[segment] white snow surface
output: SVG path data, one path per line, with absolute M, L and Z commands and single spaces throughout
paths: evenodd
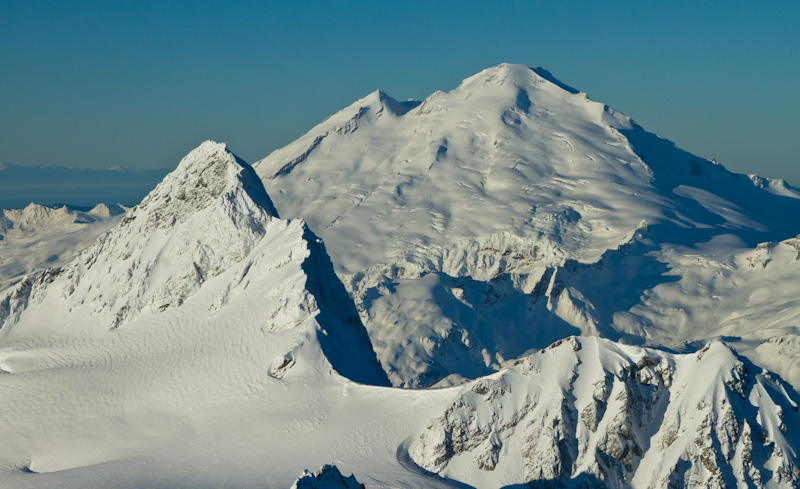
M 265 480 L 273 487 L 288 487 L 302 469 L 361 454 L 360 425 L 374 423 L 389 440 L 408 425 L 405 411 L 424 403 L 401 391 L 373 400 L 387 382 L 353 305 L 336 276 L 323 247 L 300 220 L 286 221 L 274 218 L 266 207 L 268 198 L 250 169 L 219 144 L 207 142 L 191 153 L 126 219 L 65 267 L 41 272 L 12 287 L 0 299 L 0 419 L 0 433 L 5 449 L 0 457 L 1 487 L 40 487 L 57 483 L 65 487 L 105 486 L 110 487 L 262 487 Z M 315 440 L 315 431 L 321 423 L 332 430 L 328 440 Z M 353 380 L 375 386 L 361 394 Z M 396 466 L 395 449 L 402 440 L 396 439 L 389 455 Z M 170 270 L 195 269 L 195 274 L 166 273 Z M 164 294 L 164 277 L 174 285 Z M 362 416 L 350 419 L 356 408 Z
M 420 387 L 488 374 L 529 350 L 541 348 L 567 335 L 601 335 L 624 342 L 693 350 L 722 335 L 731 343 L 769 322 L 772 337 L 796 334 L 798 308 L 789 298 L 800 291 L 789 283 L 798 274 L 793 262 L 779 271 L 787 288 L 763 288 L 775 272 L 745 268 L 742 261 L 761 243 L 783 241 L 799 234 L 800 192 L 781 181 L 730 173 L 719 164 L 685 152 L 663 138 L 645 131 L 628 117 L 564 85 L 540 68 L 503 64 L 472 76 L 451 92 L 436 92 L 422 102 L 398 102 L 379 90 L 328 118 L 301 138 L 254 165 L 283 217 L 304 217 L 311 229 L 325 241 L 335 267 L 356 303 L 380 359 L 395 386 Z M 759 327 L 747 320 L 728 321 L 729 310 L 744 310 L 743 295 L 749 312 L 760 308 Z M 735 286 L 751 279 L 765 284 L 753 298 L 751 288 Z M 782 360 L 784 376 L 792 364 Z M 751 341 L 740 349 L 753 352 Z
M 569 487 L 649 488 L 758 487 L 787 489 L 800 486 L 800 396 L 785 380 L 798 382 L 797 279 L 797 191 L 780 182 L 730 174 L 718 165 L 697 159 L 555 81 L 543 70 L 504 64 L 476 75 L 449 94 L 437 93 L 423 103 L 398 102 L 379 92 L 323 123 L 302 151 L 265 173 L 269 159 L 255 171 L 220 144 L 205 141 L 115 226 L 67 264 L 30 273 L 0 295 L 0 487 L 288 488 L 304 481 L 362 483 L 368 488 Z M 350 183 L 403 174 L 407 183 L 349 199 L 340 193 Z M 449 143 L 434 147 L 427 166 L 420 150 L 429 135 L 446 133 Z M 481 143 L 479 129 L 492 129 L 501 151 Z M 598 146 L 587 161 L 569 161 L 568 152 Z M 524 178 L 534 191 L 512 191 Z M 405 389 L 389 387 L 395 385 L 452 387 Z M 293 217 L 309 213 L 309 225 Z M 507 158 L 522 159 L 515 170 Z
M 49 207 L 32 203 L 23 209 L 8 209 L 0 210 L 0 291 L 22 279 L 25 275 L 44 268 L 60 266 L 68 262 L 81 251 L 91 245 L 98 236 L 117 224 L 126 210 L 125 206 L 100 204 L 89 210 L 78 209 L 67 206 Z

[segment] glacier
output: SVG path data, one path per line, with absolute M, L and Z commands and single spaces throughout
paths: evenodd
M 772 271 L 742 264 L 758 247 L 795 238 L 799 231 L 795 216 L 800 215 L 800 192 L 784 182 L 731 173 L 715 162 L 689 154 L 659 136 L 649 133 L 628 117 L 562 84 L 541 68 L 503 64 L 474 75 L 450 92 L 437 92 L 421 102 L 398 102 L 379 90 L 328 118 L 301 138 L 254 164 L 283 217 L 302 217 L 326 243 L 339 276 L 350 291 L 393 385 L 408 387 L 445 385 L 497 371 L 509 360 L 569 335 L 599 335 L 628 343 L 692 351 L 715 339 L 738 340 L 737 349 L 757 361 L 759 344 L 782 335 L 795 344 L 798 308 L 789 298 L 790 289 L 774 286 L 751 300 L 741 283 L 770 283 Z M 783 311 L 779 315 L 763 316 L 759 324 L 725 319 L 744 307 Z M 788 346 L 780 374 L 797 380 L 791 357 L 799 352 Z M 786 277 L 796 276 L 800 262 L 784 260 Z

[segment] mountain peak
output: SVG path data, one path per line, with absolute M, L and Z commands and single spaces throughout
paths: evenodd
M 355 118 L 359 118 L 370 109 L 378 118 L 386 108 L 391 113 L 396 116 L 401 116 L 421 104 L 416 100 L 410 100 L 402 102 L 395 99 L 381 89 L 377 89 L 350 106 L 356 109 L 358 113 Z
M 64 295 L 81 304 L 92 304 L 93 310 L 86 312 L 95 319 L 84 321 L 88 325 L 116 328 L 146 310 L 157 313 L 178 306 L 200 289 L 203 283 L 223 273 L 244 259 L 261 241 L 269 224 L 277 213 L 261 182 L 251 167 L 228 150 L 225 144 L 206 141 L 181 160 L 177 167 L 138 205 L 132 209 L 118 225 L 100 238 L 65 268 L 41 275 L 36 287 L 45 288 L 49 282 L 42 277 L 65 275 Z
M 577 90 L 564 84 L 558 80 L 546 69 L 534 66 L 519 64 L 502 63 L 496 66 L 488 68 L 472 76 L 465 79 L 457 89 L 472 89 L 490 86 L 502 86 L 513 87 L 524 90 L 554 86 L 571 94 L 579 94 Z
M 167 205 L 176 209 L 179 217 L 202 209 L 227 192 L 241 190 L 254 202 L 263 208 L 271 215 L 277 217 L 277 213 L 260 180 L 250 166 L 229 150 L 226 144 L 208 140 L 204 142 L 181 160 L 176 169 L 167 176 L 137 207 L 141 209 L 145 209 Z

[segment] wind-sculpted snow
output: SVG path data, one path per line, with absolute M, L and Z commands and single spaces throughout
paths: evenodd
M 710 343 L 696 354 L 677 355 L 617 344 L 605 339 L 571 337 L 536 354 L 517 360 L 512 368 L 465 385 L 460 394 L 441 416 L 433 419 L 410 449 L 412 458 L 425 469 L 480 487 L 497 487 L 500 481 L 546 487 L 580 486 L 622 488 L 796 487 L 800 480 L 797 450 L 799 424 L 797 395 L 780 380 L 761 372 L 722 343 Z
M 702 262 L 724 262 L 763 243 L 785 240 L 798 234 L 795 216 L 800 215 L 800 193 L 784 182 L 731 173 L 718 163 L 691 154 L 638 126 L 633 120 L 561 83 L 543 69 L 503 64 L 468 78 L 452 92 L 436 92 L 420 104 L 406 102 L 402 110 L 391 110 L 399 104 L 381 91 L 371 94 L 324 121 L 301 138 L 254 165 L 283 216 L 301 216 L 325 242 L 338 273 L 349 290 L 394 385 L 416 387 L 455 382 L 496 370 L 508 359 L 572 334 L 599 335 L 630 342 L 694 349 L 723 333 L 731 342 L 745 331 L 719 332 L 724 308 L 738 306 L 741 294 L 733 287 L 696 289 L 677 298 L 674 287 L 691 284 L 681 274 L 700 274 L 700 268 L 687 269 L 688 256 L 698 256 Z M 689 313 L 705 319 L 663 329 L 658 324 L 676 322 Z M 797 323 L 781 320 L 771 337 L 792 332 Z M 728 272 L 707 267 L 703 284 L 719 283 L 712 274 Z M 654 302 L 669 301 L 669 308 L 642 315 Z M 778 308 L 771 295 L 760 296 L 763 308 Z

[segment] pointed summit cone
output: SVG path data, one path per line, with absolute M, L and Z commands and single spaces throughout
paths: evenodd
M 64 294 L 73 305 L 68 309 L 71 315 L 86 315 L 86 326 L 117 328 L 144 311 L 155 313 L 179 306 L 208 280 L 220 274 L 246 257 L 264 236 L 266 225 L 277 215 L 270 200 L 251 167 L 239 159 L 222 144 L 206 141 L 183 158 L 179 165 L 114 228 L 67 266 L 38 277 L 31 293 L 36 295 L 39 288 L 59 276 L 63 282 Z M 5 322 L 12 322 L 9 316 Z
M 308 231 L 303 220 L 283 221 L 277 218 L 269 197 L 252 169 L 221 144 L 206 142 L 190 153 L 145 199 L 125 216 L 121 223 L 65 267 L 27 278 L 0 298 L 0 337 L 9 342 L 51 334 L 67 335 L 98 334 L 126 326 L 133 321 L 140 325 L 164 322 L 173 309 L 181 316 L 197 314 L 196 307 L 207 312 L 224 310 L 237 296 L 250 297 L 264 331 L 282 331 L 298 327 L 318 316 L 321 334 L 318 346 L 333 358 L 332 363 L 345 375 L 366 383 L 386 384 L 386 377 L 374 357 L 374 352 L 353 305 L 334 273 L 322 242 Z
M 252 169 L 221 144 L 206 142 L 190 153 L 141 203 L 130 211 L 121 223 L 65 267 L 49 270 L 24 280 L 0 298 L 0 339 L 6 344 L 43 341 L 49 337 L 96 337 L 98 342 L 106 342 L 109 330 L 131 330 L 122 336 L 139 342 L 138 331 L 165 330 L 154 334 L 159 338 L 165 334 L 194 341 L 192 329 L 175 329 L 175 324 L 215 325 L 230 328 L 231 339 L 249 335 L 281 335 L 273 354 L 292 359 L 275 364 L 272 375 L 283 379 L 287 365 L 302 364 L 320 374 L 333 369 L 358 382 L 382 385 L 388 383 L 353 304 L 335 274 L 322 242 L 308 230 L 303 220 L 284 221 L 276 217 L 269 198 Z M 238 316 L 238 323 L 225 322 Z
M 192 214 L 202 210 L 220 199 L 231 201 L 241 201 L 251 207 L 254 203 L 272 217 L 277 217 L 274 207 L 262 184 L 249 165 L 228 150 L 225 144 L 211 141 L 206 141 L 183 158 L 175 170 L 166 176 L 162 182 L 147 196 L 137 208 L 136 214 L 153 214 L 156 221 L 158 215 L 173 215 L 176 222 L 182 221 Z M 170 224 L 170 219 L 158 223 L 157 228 Z

